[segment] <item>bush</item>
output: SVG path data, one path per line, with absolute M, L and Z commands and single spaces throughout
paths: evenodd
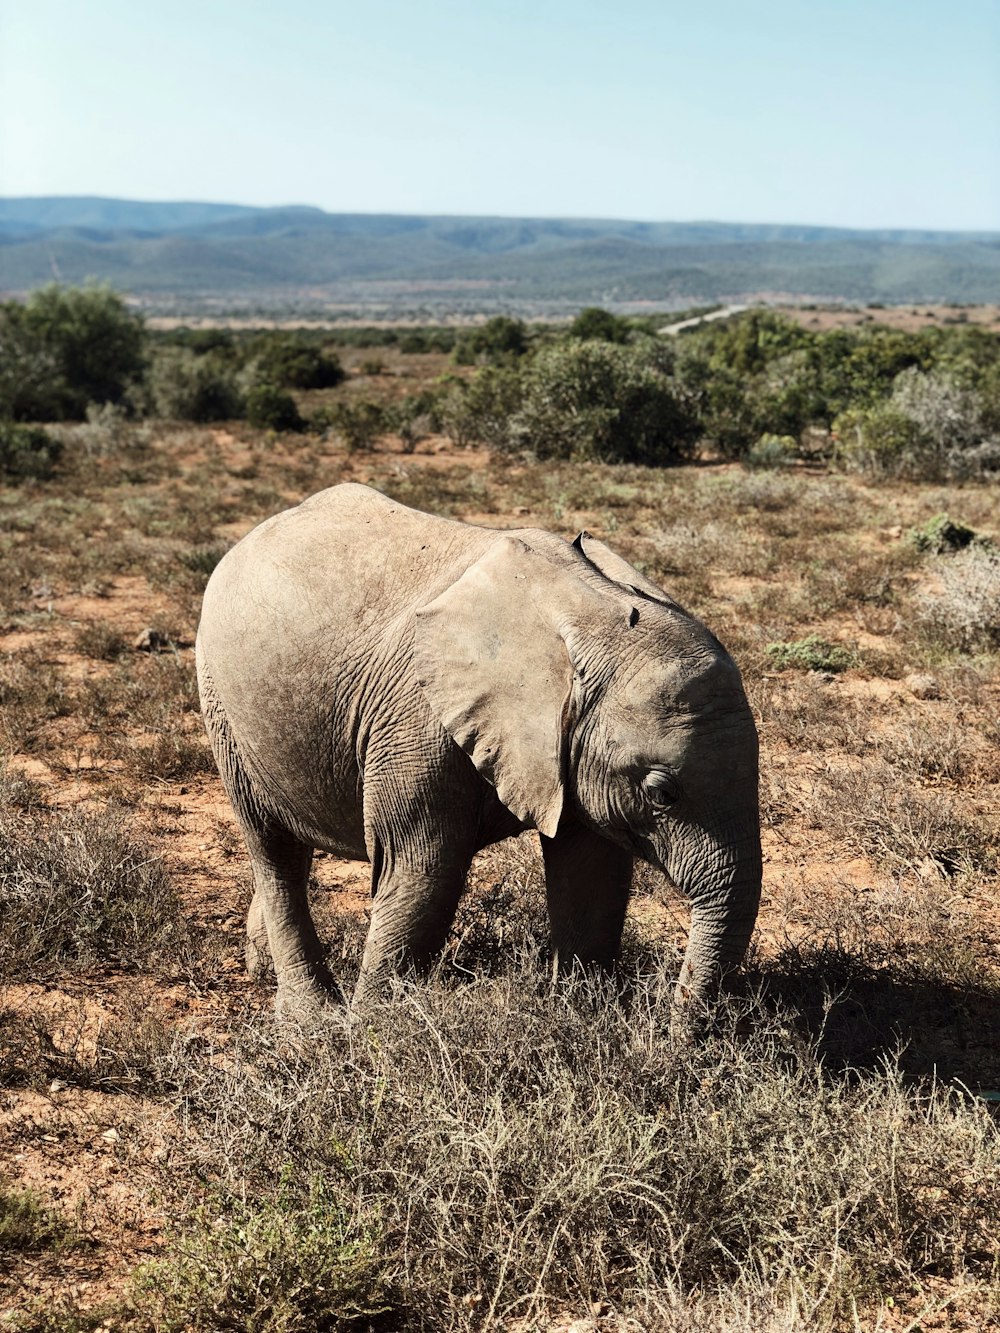
M 898 477 L 915 479 L 934 478 L 939 474 L 939 462 L 926 435 L 913 419 L 887 402 L 874 407 L 849 409 L 833 421 L 833 434 L 835 441 L 834 459 L 840 466 L 876 477 Z
M 493 447 L 528 449 L 537 457 L 660 465 L 691 456 L 701 432 L 700 422 L 685 398 L 661 367 L 658 348 L 642 346 L 622 347 L 602 342 L 577 341 L 542 349 L 521 376 L 522 401 L 509 422 L 505 439 Z
M 64 1248 L 74 1243 L 76 1236 L 72 1228 L 48 1207 L 43 1199 L 32 1190 L 10 1189 L 0 1178 L 0 1255 L 9 1256 L 16 1252 L 37 1252 L 42 1250 Z
M 97 814 L 22 812 L 9 798 L 0 809 L 0 917 L 5 925 L 0 937 L 0 981 L 29 980 L 36 982 L 70 971 L 112 962 L 128 971 L 140 967 L 161 949 L 175 954 L 184 937 L 178 901 L 160 860 L 150 855 L 146 840 L 128 826 L 125 814 L 111 809 Z
M 454 359 L 459 364 L 471 365 L 481 361 L 493 364 L 509 364 L 525 354 L 529 346 L 528 331 L 523 321 L 503 316 L 492 317 L 482 328 L 463 333 L 457 340 L 454 350 Z
M 377 402 L 362 399 L 356 402 L 340 402 L 317 418 L 317 422 L 324 424 L 340 437 L 349 453 L 368 450 L 372 447 L 376 439 L 390 427 L 385 408 Z
M 415 329 L 403 333 L 399 340 L 398 346 L 400 351 L 407 354 L 422 354 L 434 352 L 449 352 L 454 349 L 457 339 L 454 329 L 440 328 L 432 329 Z
M 283 1174 L 274 1198 L 245 1200 L 238 1195 L 214 1199 L 215 1208 L 200 1208 L 184 1233 L 174 1240 L 172 1257 L 152 1262 L 139 1271 L 134 1288 L 137 1322 L 132 1329 L 184 1330 L 188 1333 L 214 1333 L 219 1329 L 253 1329 L 255 1333 L 312 1333 L 356 1327 L 371 1328 L 371 1319 L 391 1309 L 382 1272 L 385 1263 L 376 1258 L 371 1235 L 357 1224 L 325 1180 L 318 1176 L 303 1184 L 292 1184 L 298 1168 L 290 1168 Z
M 952 476 L 965 476 L 1000 468 L 1000 443 L 985 439 L 986 429 L 978 395 L 941 371 L 925 372 L 913 366 L 898 374 L 889 397 L 871 407 L 854 407 L 841 414 L 834 423 L 834 432 L 839 438 L 837 457 L 842 464 L 876 476 L 898 476 L 912 479 L 936 480 Z
M 268 383 L 259 383 L 250 388 L 246 396 L 246 417 L 248 424 L 255 428 L 279 431 L 301 431 L 306 427 L 292 396 L 283 389 Z
M 316 389 L 335 387 L 345 379 L 345 371 L 336 355 L 326 353 L 313 343 L 287 335 L 270 336 L 251 346 L 251 355 L 254 359 L 254 378 L 283 388 Z
M 820 984 L 834 967 L 821 945 L 786 958 L 787 986 L 811 995 L 828 1043 L 842 1040 L 864 1063 L 842 1078 L 797 1022 L 762 1000 L 724 1003 L 711 1033 L 695 1044 L 670 1024 L 674 970 L 663 953 L 638 950 L 626 966 L 628 1004 L 615 1004 L 609 987 L 580 979 L 552 987 L 538 961 L 539 940 L 516 928 L 498 950 L 505 964 L 470 983 L 471 959 L 426 984 L 397 984 L 394 996 L 351 1025 L 338 1013 L 291 1041 L 266 1021 L 237 1021 L 220 1050 L 186 1047 L 168 1070 L 184 1131 L 164 1174 L 183 1199 L 185 1166 L 196 1165 L 199 1186 L 211 1181 L 206 1210 L 152 1275 L 150 1312 L 157 1327 L 339 1328 L 332 1314 L 345 1287 L 355 1308 L 395 1305 L 390 1327 L 417 1330 L 551 1327 L 553 1311 L 590 1318 L 594 1301 L 608 1303 L 615 1326 L 682 1330 L 860 1327 L 852 1313 L 914 1289 L 931 1276 L 992 1280 L 992 1235 L 1000 1210 L 1000 1155 L 988 1108 L 937 1081 L 914 1089 L 890 1059 L 871 1058 L 888 995 L 906 989 L 883 958 L 871 995 L 860 989 L 866 957 L 845 958 L 846 978 L 830 998 Z M 755 1316 L 792 1292 L 809 1317 L 771 1326 Z M 710 1308 L 727 1290 L 745 1316 L 729 1323 Z
M 486 367 L 472 381 L 457 381 L 443 399 L 438 410 L 442 429 L 457 446 L 461 447 L 477 442 L 496 450 L 510 448 L 512 422 L 525 397 L 523 379 L 515 368 Z
M 15 482 L 30 480 L 43 480 L 50 477 L 62 453 L 63 447 L 60 441 L 41 428 L 19 425 L 9 421 L 0 421 L 0 477 Z
M 925 636 L 947 649 L 965 651 L 989 651 L 1000 647 L 1000 550 L 986 545 L 972 544 L 955 554 L 937 559 L 934 569 L 938 590 L 922 592 L 917 602 L 919 620 Z
M 54 284 L 32 293 L 22 307 L 14 302 L 0 306 L 0 415 L 20 420 L 49 420 L 83 419 L 88 403 L 122 402 L 145 371 L 145 333 L 141 318 L 128 310 L 122 298 L 107 287 L 64 288 Z
M 957 383 L 950 375 L 938 370 L 925 373 L 914 367 L 904 371 L 894 381 L 891 396 L 892 406 L 917 424 L 938 456 L 944 456 L 950 451 L 960 451 L 978 445 L 984 437 L 982 414 L 977 395 L 971 390 Z
M 166 419 L 205 422 L 227 420 L 242 417 L 245 405 L 232 366 L 210 354 L 199 355 L 185 348 L 168 348 L 159 350 L 153 361 L 150 377 L 150 388 L 155 414 Z
M 571 338 L 586 341 L 594 340 L 620 344 L 628 341 L 630 329 L 627 321 L 600 307 L 588 307 L 581 310 L 571 323 L 568 332 Z
M 753 470 L 771 470 L 786 466 L 795 458 L 798 448 L 797 440 L 790 436 L 784 435 L 764 434 L 743 458 L 744 465 Z
M 918 551 L 940 554 L 950 551 L 958 551 L 970 545 L 977 537 L 975 531 L 964 524 L 953 520 L 945 513 L 939 513 L 923 524 L 910 530 L 907 536 L 909 543 Z

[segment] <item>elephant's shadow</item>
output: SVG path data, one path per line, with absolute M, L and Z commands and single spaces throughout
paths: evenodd
M 1000 1089 L 1000 986 L 978 976 L 972 964 L 966 969 L 917 965 L 901 946 L 897 954 L 848 948 L 834 941 L 801 945 L 787 944 L 775 954 L 750 956 L 734 983 L 739 1005 L 747 1005 L 747 1021 L 737 1026 L 753 1032 L 755 1010 L 765 1017 L 783 1014 L 815 1049 L 833 1078 L 896 1064 L 906 1078 L 934 1078 L 973 1090 Z M 552 964 L 541 894 L 525 894 L 522 886 L 503 884 L 475 897 L 461 913 L 438 972 L 445 985 L 457 987 L 525 965 L 543 988 Z M 674 948 L 629 930 L 616 990 L 624 1006 L 645 977 L 679 967 L 681 954 Z M 331 966 L 348 988 L 353 980 L 364 939 L 364 919 L 321 910 Z
M 806 949 L 790 945 L 770 959 L 750 959 L 740 986 L 768 1010 L 781 1009 L 795 1015 L 831 1075 L 882 1068 L 887 1062 L 897 1064 L 904 1077 L 937 1079 L 976 1091 L 1000 1089 L 1000 988 L 988 979 L 950 976 L 910 964 L 904 956 L 868 961 L 863 956 L 830 942 Z

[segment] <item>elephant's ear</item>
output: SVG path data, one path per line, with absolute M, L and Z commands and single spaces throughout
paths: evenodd
M 642 596 L 673 608 L 681 609 L 678 603 L 648 578 L 603 543 L 584 530 L 580 532 L 572 544 L 583 555 L 606 577 L 626 590 L 638 593 Z
M 574 667 L 558 623 L 563 614 L 572 614 L 573 604 L 593 596 L 578 580 L 514 538 L 501 538 L 443 594 L 416 612 L 415 661 L 418 680 L 437 718 L 516 817 L 551 837 L 556 833 L 564 798 L 565 745 Z

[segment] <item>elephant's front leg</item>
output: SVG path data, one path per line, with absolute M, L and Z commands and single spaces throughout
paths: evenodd
M 552 942 L 559 971 L 569 971 L 576 962 L 610 969 L 618 955 L 632 879 L 633 859 L 630 853 L 569 819 L 564 819 L 554 838 L 541 837 L 546 879 L 547 900 Z
M 443 948 L 453 921 L 472 854 L 457 865 L 424 869 L 406 863 L 375 867 L 371 921 L 353 1002 L 356 1009 L 377 995 L 390 977 L 409 967 L 425 971 Z

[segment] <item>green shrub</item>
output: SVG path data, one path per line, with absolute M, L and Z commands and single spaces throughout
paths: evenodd
M 925 433 L 911 417 L 887 402 L 874 407 L 854 408 L 844 412 L 833 421 L 834 460 L 845 468 L 877 477 L 933 478 L 938 475 L 939 463 L 932 445 Z
M 438 412 L 442 429 L 457 446 L 461 447 L 474 443 L 481 443 L 496 451 L 511 447 L 512 422 L 524 399 L 524 381 L 517 369 L 505 367 L 486 367 L 472 380 L 456 381 L 442 399 Z
M 168 1245 L 168 1257 L 149 1264 L 138 1272 L 133 1290 L 135 1329 L 154 1329 L 159 1333 L 214 1333 L 220 1329 L 252 1329 L 256 1333 L 313 1333 L 371 1326 L 371 1320 L 391 1309 L 381 1260 L 376 1257 L 372 1234 L 356 1224 L 334 1189 L 318 1176 L 301 1185 L 293 1184 L 297 1168 L 287 1168 L 273 1197 L 218 1196 L 194 1215 L 184 1233 Z
M 587 341 L 595 340 L 621 344 L 628 341 L 630 329 L 627 321 L 600 307 L 588 307 L 581 310 L 570 324 L 568 332 L 570 338 Z
M 964 524 L 953 520 L 945 513 L 939 513 L 925 523 L 910 530 L 907 536 L 908 542 L 918 551 L 936 554 L 960 550 L 970 545 L 977 537 L 975 531 Z
M 407 396 L 383 408 L 385 427 L 399 434 L 405 452 L 412 452 L 417 442 L 440 426 L 438 395 L 432 390 Z
M 1000 469 L 1000 444 L 987 438 L 987 431 L 978 395 L 942 371 L 925 372 L 914 365 L 898 374 L 887 397 L 871 406 L 852 406 L 834 421 L 834 432 L 838 439 L 836 458 L 845 466 L 876 476 L 896 476 L 919 480 L 936 480 L 951 476 L 960 477 Z
M 0 307 L 0 416 L 37 421 L 83 419 L 88 403 L 123 402 L 131 386 L 142 377 L 145 369 L 145 334 L 141 317 L 129 311 L 121 297 L 105 286 L 67 288 L 52 284 L 31 294 L 23 305 L 11 302 Z
M 283 388 L 316 389 L 335 387 L 345 379 L 345 371 L 336 355 L 325 352 L 313 343 L 290 335 L 271 335 L 251 345 L 250 355 L 254 362 L 254 378 Z
M 809 671 L 840 672 L 849 668 L 856 663 L 855 653 L 841 645 L 831 644 L 814 633 L 795 641 L 767 644 L 766 653 L 773 667 L 778 670 L 796 669 Z
M 232 366 L 211 354 L 199 355 L 186 348 L 167 347 L 159 350 L 153 360 L 150 375 L 150 390 L 156 415 L 167 419 L 200 422 L 229 420 L 243 416 L 245 407 Z
M 787 466 L 796 456 L 798 449 L 797 439 L 784 435 L 764 434 L 743 458 L 744 465 L 753 470 L 771 470 Z
M 454 349 L 454 359 L 459 364 L 471 365 L 480 362 L 495 364 L 509 364 L 525 354 L 529 347 L 528 331 L 523 321 L 505 316 L 495 316 L 480 328 L 465 332 L 458 337 Z
M 9 1255 L 15 1252 L 31 1252 L 64 1247 L 75 1239 L 72 1229 L 50 1209 L 34 1191 L 7 1187 L 0 1179 L 0 1255 Z
M 26 480 L 45 480 L 51 476 L 63 450 L 62 442 L 41 428 L 16 424 L 10 421 L 0 421 L 0 478 L 17 483 Z
M 401 335 L 398 345 L 401 352 L 409 354 L 418 354 L 436 352 L 446 353 L 452 351 L 456 345 L 457 335 L 454 329 L 439 328 L 409 330 Z
M 363 399 L 353 402 L 340 402 L 324 412 L 322 416 L 318 415 L 314 424 L 321 424 L 332 430 L 340 437 L 349 453 L 369 450 L 378 437 L 391 427 L 389 415 L 383 405 L 373 401 Z
M 246 417 L 248 424 L 255 428 L 279 431 L 302 431 L 305 427 L 305 422 L 301 416 L 294 399 L 287 391 L 269 383 L 257 383 L 250 388 L 246 396 Z
M 538 457 L 661 465 L 691 456 L 701 432 L 700 422 L 682 392 L 662 369 L 657 348 L 640 345 L 625 347 L 597 341 L 575 341 L 542 349 L 522 374 L 522 401 L 510 421 L 504 448 L 529 450 Z

